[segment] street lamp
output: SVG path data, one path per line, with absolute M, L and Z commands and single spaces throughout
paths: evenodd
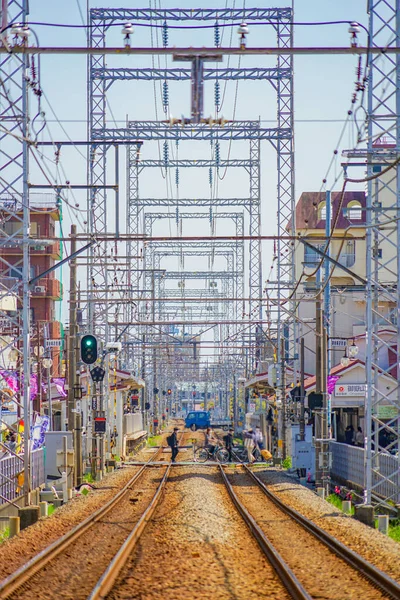
M 342 358 L 341 359 L 341 365 L 344 367 L 348 367 L 350 363 L 350 359 L 347 355 L 347 348 L 346 346 L 345 352 Z
M 357 356 L 359 349 L 357 345 L 355 343 L 353 338 L 353 342 L 352 344 L 348 349 L 350 358 L 353 359 Z

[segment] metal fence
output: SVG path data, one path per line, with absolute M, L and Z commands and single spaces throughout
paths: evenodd
M 363 490 L 365 486 L 365 449 L 342 443 L 334 442 L 330 442 L 330 450 L 332 454 L 332 465 L 331 474 L 333 479 L 336 478 L 356 488 Z M 373 473 L 373 494 L 387 498 L 391 497 L 394 503 L 400 503 L 400 476 L 397 458 L 389 454 L 383 454 L 378 457 L 378 462 Z M 384 480 L 383 477 L 390 477 L 390 481 Z
M 23 477 L 19 480 L 19 476 L 23 474 L 23 455 L 17 456 L 11 455 L 0 459 L 0 505 L 4 504 L 17 498 L 21 493 L 21 487 L 23 484 Z M 33 489 L 45 483 L 45 478 L 44 459 L 45 449 L 41 448 L 32 452 L 31 457 L 31 487 Z

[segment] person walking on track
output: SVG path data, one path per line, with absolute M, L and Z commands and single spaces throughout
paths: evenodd
M 175 427 L 172 434 L 167 438 L 168 445 L 171 447 L 171 451 L 172 455 L 171 462 L 175 463 L 179 451 L 178 449 L 178 445 L 177 432 L 180 430 L 176 427 Z
M 255 447 L 255 444 L 253 438 L 253 430 L 251 429 L 247 431 L 246 430 L 243 434 L 244 440 L 244 445 L 247 450 L 248 456 L 248 462 L 251 463 L 255 461 L 255 458 L 252 453 Z
M 227 435 L 222 439 L 224 439 L 225 447 L 228 452 L 229 458 L 229 462 L 232 462 L 232 456 L 233 440 L 233 436 L 234 432 L 233 429 L 229 429 L 229 431 Z

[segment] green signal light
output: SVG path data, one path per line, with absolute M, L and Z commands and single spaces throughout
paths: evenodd
M 81 342 L 81 359 L 83 363 L 88 364 L 93 364 L 97 360 L 98 354 L 98 349 L 97 340 L 95 336 L 89 334 L 82 337 Z

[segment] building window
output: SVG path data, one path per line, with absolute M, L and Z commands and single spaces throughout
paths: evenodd
M 318 208 L 318 220 L 325 221 L 326 219 L 326 203 L 327 202 L 323 201 L 319 203 Z M 332 204 L 331 206 L 330 214 L 331 220 L 332 218 Z
M 355 263 L 355 240 L 352 239 L 347 241 L 343 247 L 341 252 L 337 260 L 342 265 L 348 268 L 352 267 Z M 308 246 L 305 246 L 304 253 L 304 267 L 314 268 L 318 266 L 323 257 L 312 248 Z M 313 247 L 317 249 L 321 252 L 324 252 L 325 248 L 325 243 L 313 244 Z M 336 259 L 337 250 L 332 250 L 332 247 L 330 250 L 330 256 Z
M 304 251 L 304 267 L 314 268 L 317 266 L 322 258 L 314 249 L 308 246 L 305 246 Z M 325 244 L 313 244 L 313 246 L 322 252 L 325 248 Z
M 352 201 L 348 203 L 347 208 L 347 218 L 350 220 L 361 220 L 362 218 L 362 207 L 360 202 L 356 201 Z
M 344 246 L 342 251 L 338 258 L 338 262 L 342 265 L 348 268 L 352 267 L 355 262 L 355 240 L 348 240 Z
M 22 266 L 20 267 L 11 267 L 9 271 L 9 277 L 20 279 L 22 279 Z

